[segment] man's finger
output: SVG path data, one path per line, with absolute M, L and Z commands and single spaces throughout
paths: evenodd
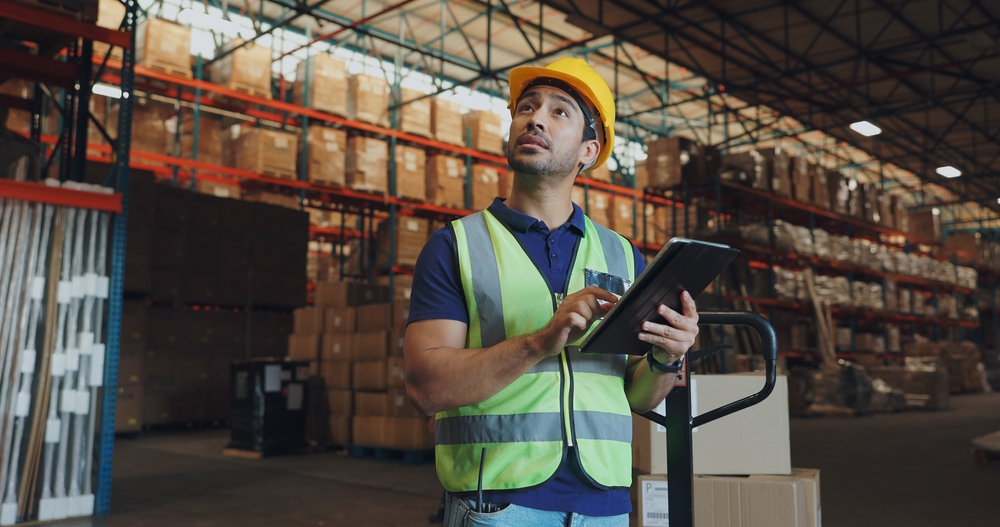
M 697 307 L 695 302 L 693 298 L 688 291 L 684 291 L 681 298 L 685 318 L 693 318 L 697 319 Z
M 665 305 L 661 305 L 658 311 L 661 316 L 672 326 L 679 329 L 693 329 L 696 325 L 696 323 L 685 317 L 676 311 Z
M 616 295 L 608 291 L 597 286 L 588 286 L 579 292 L 592 295 L 598 300 L 612 303 L 616 303 L 619 297 Z

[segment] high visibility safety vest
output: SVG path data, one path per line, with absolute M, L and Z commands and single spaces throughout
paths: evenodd
M 547 357 L 500 392 L 480 403 L 438 413 L 435 420 L 436 464 L 440 481 L 449 492 L 461 492 L 477 490 L 482 449 L 486 447 L 483 490 L 508 490 L 530 488 L 546 482 L 555 474 L 568 450 L 564 447 L 573 446 L 587 477 L 599 488 L 628 488 L 631 483 L 631 411 L 623 389 L 627 358 L 623 355 L 582 355 L 572 342 L 561 354 Z M 586 230 L 575 251 L 565 291 L 552 291 L 548 281 L 505 225 L 486 210 L 452 222 L 469 317 L 467 348 L 489 347 L 510 338 L 532 333 L 547 325 L 564 295 L 583 289 L 585 268 L 635 280 L 634 252 L 628 240 L 586 218 Z

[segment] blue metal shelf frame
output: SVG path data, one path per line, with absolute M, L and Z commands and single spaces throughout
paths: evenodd
M 110 511 L 110 505 L 114 446 L 115 421 L 123 295 L 124 266 L 128 211 L 129 177 L 129 160 L 131 144 L 132 113 L 134 86 L 134 59 L 135 35 L 138 1 L 134 0 L 124 0 L 126 11 L 121 29 L 127 32 L 131 41 L 131 46 L 123 50 L 121 77 L 122 94 L 119 103 L 118 137 L 115 143 L 116 154 L 114 183 L 117 192 L 122 194 L 122 211 L 114 217 L 111 245 L 112 250 L 110 276 L 110 287 L 106 333 L 107 337 L 102 411 L 98 442 L 95 516 L 106 517 Z

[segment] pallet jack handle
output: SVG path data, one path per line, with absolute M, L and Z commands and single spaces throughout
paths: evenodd
M 699 325 L 740 325 L 749 327 L 758 333 L 765 362 L 765 380 L 763 388 L 758 392 L 695 417 L 692 416 L 689 374 L 691 364 L 732 346 L 720 345 L 688 353 L 684 370 L 679 374 L 676 384 L 666 398 L 666 416 L 651 411 L 640 415 L 667 428 L 667 468 L 669 476 L 668 498 L 670 527 L 693 527 L 693 462 L 692 429 L 760 403 L 771 394 L 776 383 L 777 343 L 775 332 L 769 321 L 759 314 L 747 311 L 721 311 L 699 313 Z M 639 518 L 641 526 L 645 518 Z

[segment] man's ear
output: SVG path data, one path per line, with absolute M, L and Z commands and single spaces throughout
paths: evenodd
M 580 162 L 584 168 L 583 170 L 589 169 L 598 159 L 600 152 L 600 143 L 595 140 L 589 140 L 582 143 L 580 147 Z

